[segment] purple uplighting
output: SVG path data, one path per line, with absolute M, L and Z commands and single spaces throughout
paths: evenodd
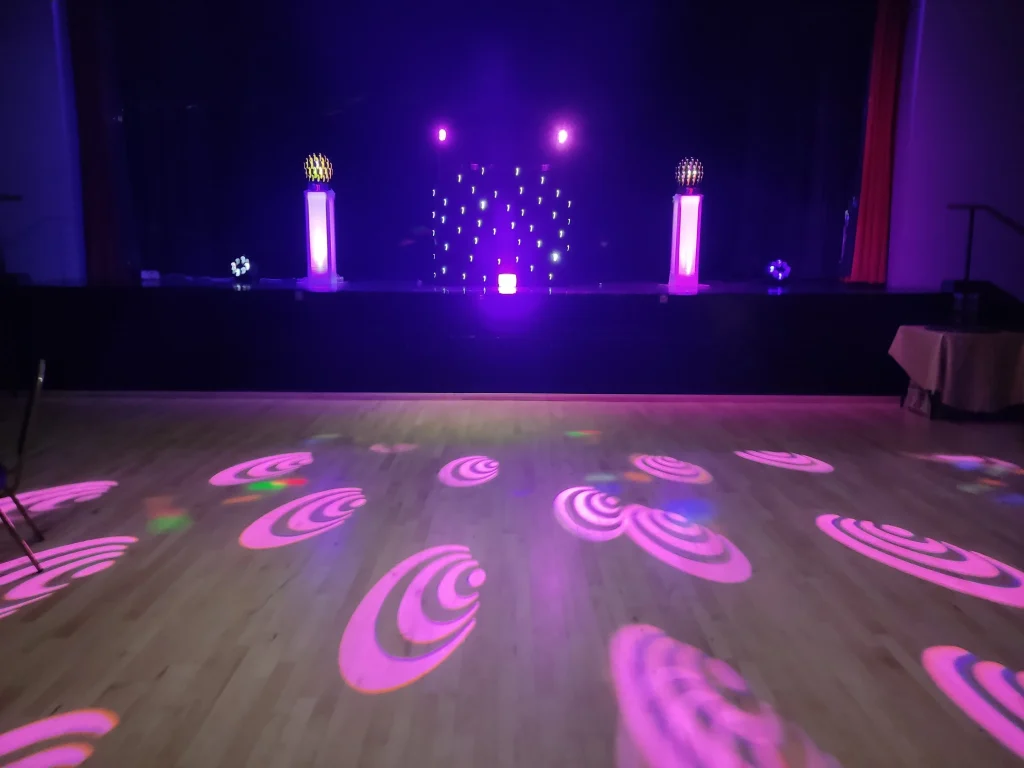
M 239 538 L 239 543 L 247 549 L 262 550 L 285 546 L 312 538 L 344 524 L 354 511 L 366 503 L 366 498 L 359 488 L 339 488 L 310 494 L 282 505 L 262 516 L 245 529 Z
M 313 462 L 313 455 L 308 452 L 296 452 L 269 456 L 251 460 L 230 467 L 219 472 L 209 479 L 209 484 L 216 486 L 230 486 L 244 484 L 256 481 L 267 480 L 289 474 Z
M 93 747 L 83 739 L 89 738 L 98 739 L 111 731 L 118 725 L 119 719 L 113 712 L 100 709 L 82 709 L 55 715 L 0 734 L 0 761 L 7 768 L 73 768 L 81 764 L 93 754 Z M 59 740 L 70 743 L 54 744 Z
M 748 460 L 770 466 L 780 468 L 811 473 L 831 473 L 834 469 L 831 465 L 809 456 L 786 452 L 764 451 L 736 451 L 735 455 Z
M 133 537 L 110 537 L 83 541 L 56 547 L 35 553 L 44 570 L 40 574 L 25 556 L 0 564 L 0 589 L 6 590 L 0 597 L 0 618 L 11 616 L 23 607 L 42 600 L 69 585 L 71 580 L 84 578 L 108 569 L 124 553 L 129 545 L 138 541 Z
M 945 646 L 928 648 L 922 655 L 922 663 L 928 674 L 945 695 L 971 719 L 1018 757 L 1024 758 L 1024 673 L 1016 672 L 995 662 L 981 660 L 963 648 Z
M 88 481 L 34 490 L 18 494 L 18 498 L 29 511 L 38 513 L 51 511 L 68 502 L 77 503 L 95 500 L 101 497 L 109 490 L 119 484 L 114 481 Z M 0 511 L 7 513 L 13 512 L 16 508 L 13 502 L 8 498 L 1 498 L 0 503 Z
M 430 548 L 408 558 L 394 567 L 374 585 L 357 607 L 344 631 L 339 648 L 338 662 L 342 678 L 355 690 L 369 694 L 383 693 L 406 686 L 425 676 L 446 660 L 466 639 L 475 627 L 480 588 L 486 580 L 486 574 L 465 546 L 449 545 Z M 405 584 L 394 616 L 389 612 L 385 626 L 380 626 L 382 610 L 399 584 Z M 387 650 L 383 645 L 388 639 L 380 637 L 382 628 L 400 636 Z
M 442 127 L 438 129 L 437 136 L 438 141 L 442 143 L 446 141 L 448 137 L 448 130 Z
M 1024 573 L 1012 567 L 980 553 L 965 550 L 948 543 L 918 536 L 902 528 L 891 525 L 877 525 L 873 522 L 827 514 L 818 517 L 816 523 L 825 534 L 852 550 L 905 573 L 948 589 L 1012 607 L 1024 608 Z
M 467 456 L 452 461 L 445 465 L 438 473 L 438 478 L 442 484 L 455 488 L 464 488 L 484 484 L 497 477 L 499 470 L 499 462 L 486 456 Z
M 556 138 L 558 145 L 564 145 L 568 142 L 569 136 L 569 131 L 565 128 L 560 128 L 557 132 Z
M 821 752 L 803 731 L 781 719 L 769 705 L 757 699 L 742 676 L 723 661 L 710 657 L 698 649 L 675 640 L 654 626 L 630 625 L 619 629 L 611 639 L 609 650 L 610 669 L 620 711 L 619 767 L 642 765 L 651 768 L 669 768 L 675 766 L 775 766 L 798 765 L 808 768 L 839 768 L 834 758 Z

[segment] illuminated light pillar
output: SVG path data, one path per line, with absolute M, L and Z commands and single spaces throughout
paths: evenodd
M 335 289 L 341 280 L 337 273 L 335 227 L 335 194 L 328 184 L 334 172 L 329 161 L 324 155 L 311 155 L 306 159 L 305 166 L 306 177 L 309 184 L 304 194 L 305 200 L 307 239 L 307 271 L 306 288 L 315 291 L 326 291 Z
M 703 169 L 700 161 L 687 157 L 678 164 L 675 177 L 681 189 L 673 198 L 673 215 L 670 272 L 668 283 L 669 291 L 673 293 L 697 293 L 699 288 L 699 265 L 700 231 L 703 196 L 699 192 L 698 186 L 703 177 Z

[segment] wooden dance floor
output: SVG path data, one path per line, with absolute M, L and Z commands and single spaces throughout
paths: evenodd
M 34 546 L 47 570 L 37 576 L 5 533 L 0 538 L 0 765 L 66 765 L 206 768 L 216 766 L 796 766 L 1010 766 L 1024 749 L 1024 470 L 1019 426 L 936 424 L 901 412 L 896 401 L 707 400 L 665 402 L 138 397 L 49 395 L 37 410 L 21 496 L 47 537 Z M 21 403 L 8 397 L 0 407 L 0 434 L 16 436 Z

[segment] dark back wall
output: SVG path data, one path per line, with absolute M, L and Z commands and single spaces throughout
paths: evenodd
M 428 223 L 431 185 L 436 166 L 430 129 L 447 117 L 455 151 L 477 162 L 511 161 L 541 152 L 557 119 L 574 124 L 573 148 L 563 158 L 578 190 L 582 232 L 577 257 L 565 268 L 579 280 L 665 280 L 673 165 L 683 155 L 698 155 L 707 169 L 702 275 L 712 279 L 750 279 L 775 257 L 789 261 L 796 277 L 827 278 L 837 274 L 844 203 L 856 191 L 874 4 L 859 0 L 742 4 L 647 0 L 568 6 L 530 0 L 496 10 L 482 3 L 339 3 L 326 0 L 218 0 L 111 0 L 134 206 L 143 267 L 187 274 L 224 274 L 231 257 L 244 252 L 260 264 L 264 275 L 297 276 L 304 272 L 301 161 L 308 152 L 326 152 L 333 160 L 338 198 L 339 250 L 346 278 L 401 278 L 418 274 L 414 227 Z

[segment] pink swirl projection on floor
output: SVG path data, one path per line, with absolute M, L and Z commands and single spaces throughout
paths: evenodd
M 948 543 L 918 536 L 902 528 L 891 525 L 877 525 L 873 522 L 827 514 L 818 517 L 816 523 L 823 532 L 845 546 L 872 559 L 908 574 L 946 588 L 994 602 L 1015 607 L 1024 607 L 1024 573 L 1012 567 L 980 553 L 965 550 Z
M 608 541 L 624 534 L 644 551 L 669 566 L 694 576 L 721 583 L 740 583 L 750 578 L 752 571 L 749 561 L 729 539 L 675 512 L 668 512 L 636 504 L 622 505 L 619 499 L 592 487 L 584 486 L 566 489 L 555 498 L 553 509 L 556 520 L 563 529 L 587 541 Z
M 966 470 L 983 471 L 995 474 L 1024 474 L 1024 469 L 1015 464 L 997 458 L 973 455 L 939 454 L 909 454 L 914 458 L 950 465 Z
M 448 463 L 438 473 L 439 480 L 446 486 L 459 488 L 475 486 L 488 482 L 497 477 L 499 469 L 499 462 L 486 456 L 467 456 Z
M 922 654 L 923 666 L 936 684 L 962 711 L 1018 757 L 1024 758 L 1024 673 L 1013 671 L 995 662 L 981 660 L 961 647 L 931 647 Z
M 619 739 L 629 742 L 618 746 L 620 768 L 625 768 L 622 755 L 638 756 L 640 764 L 653 768 L 684 766 L 760 766 L 775 768 L 788 765 L 809 768 L 838 768 L 838 761 L 820 751 L 801 729 L 782 720 L 769 705 L 757 699 L 743 678 L 729 665 L 675 640 L 653 626 L 631 625 L 619 629 L 610 641 L 610 668 L 620 713 Z
M 382 693 L 406 686 L 425 676 L 445 661 L 466 639 L 475 627 L 479 596 L 478 591 L 487 577 L 466 546 L 449 545 L 427 549 L 399 563 L 380 579 L 358 605 L 343 634 L 339 649 L 339 666 L 342 677 L 352 688 L 363 693 Z M 381 618 L 387 603 L 386 619 Z
M 678 570 L 700 578 L 721 583 L 740 583 L 749 579 L 752 572 L 750 563 L 740 550 L 725 537 L 677 513 L 636 505 L 629 508 L 626 532 L 630 539 L 653 557 Z
M 245 484 L 255 481 L 266 480 L 286 475 L 312 463 L 314 458 L 310 452 L 295 452 L 264 457 L 241 463 L 223 470 L 211 477 L 209 483 L 215 486 L 229 486 Z
M 95 500 L 101 497 L 118 483 L 113 481 L 89 481 L 58 486 L 19 493 L 18 498 L 29 512 L 40 513 L 51 511 L 68 502 L 77 503 Z M 0 511 L 7 513 L 13 512 L 16 508 L 11 498 L 2 498 L 0 502 Z
M 557 496 L 554 503 L 554 511 L 557 522 L 567 531 L 584 539 L 592 541 L 604 541 L 616 538 L 625 530 L 627 519 L 624 508 L 617 497 L 605 493 L 595 488 L 583 486 L 566 489 Z
M 811 473 L 830 473 L 835 470 L 831 465 L 810 456 L 787 452 L 763 451 L 736 451 L 735 455 L 751 461 L 774 467 Z
M 408 452 L 416 449 L 418 446 L 414 444 L 407 444 L 401 443 L 392 445 L 379 443 L 372 445 L 369 449 L 372 452 L 383 454 L 391 454 Z
M 255 521 L 242 532 L 238 542 L 245 548 L 259 550 L 281 547 L 311 538 L 344 524 L 354 511 L 367 502 L 360 488 L 339 488 L 309 494 L 275 508 Z
M 693 464 L 665 456 L 642 455 L 634 454 L 629 458 L 635 467 L 653 476 L 670 481 L 691 484 L 707 484 L 712 482 L 712 476 L 703 468 Z
M 44 569 L 40 574 L 25 556 L 0 564 L 0 589 L 6 590 L 0 597 L 0 619 L 9 616 L 26 606 L 44 599 L 69 584 L 70 580 L 88 577 L 111 567 L 129 545 L 138 541 L 133 537 L 111 537 L 84 541 L 36 552 L 37 558 Z
M 6 768 L 72 768 L 79 765 L 92 755 L 93 747 L 83 739 L 97 739 L 107 734 L 118 725 L 119 719 L 113 712 L 99 709 L 83 709 L 56 715 L 0 734 L 0 763 Z M 70 742 L 61 744 L 57 741 Z

